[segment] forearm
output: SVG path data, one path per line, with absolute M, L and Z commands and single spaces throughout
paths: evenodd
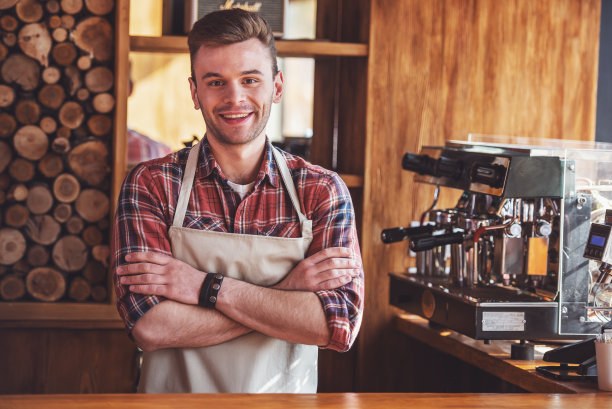
M 145 313 L 136 323 L 132 331 L 132 335 L 137 345 L 145 351 L 167 348 L 210 346 L 228 341 L 250 332 L 250 329 L 214 310 L 207 309 L 197 306 L 184 304 L 169 300 L 167 300 L 158 304 Z
M 314 345 L 327 345 L 330 335 L 325 315 L 320 301 L 315 293 L 304 291 L 286 291 L 256 286 L 243 281 L 225 278 L 216 303 L 217 310 L 229 318 L 247 327 L 272 337 L 295 343 Z

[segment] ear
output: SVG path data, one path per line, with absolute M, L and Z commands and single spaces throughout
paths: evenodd
M 276 75 L 274 79 L 274 89 L 273 102 L 275 103 L 279 103 L 281 99 L 283 92 L 283 75 L 281 71 L 279 71 Z
M 197 87 L 192 77 L 189 77 L 188 80 L 190 85 L 190 89 L 192 100 L 194 104 L 194 109 L 199 111 L 200 107 L 199 100 L 197 94 Z

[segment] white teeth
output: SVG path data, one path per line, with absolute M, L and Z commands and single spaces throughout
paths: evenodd
M 227 114 L 222 116 L 229 119 L 234 119 L 243 118 L 249 115 L 247 114 Z

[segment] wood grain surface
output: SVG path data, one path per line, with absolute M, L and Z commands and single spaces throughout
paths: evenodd
M 367 66 L 367 58 L 321 58 L 315 60 L 315 73 L 313 119 L 314 135 L 311 142 L 309 160 L 316 164 L 337 171 L 351 189 L 351 193 L 355 209 L 358 233 L 361 232 L 361 207 L 363 178 L 365 135 L 365 121 Z M 367 43 L 369 27 L 368 11 L 370 0 L 318 0 L 317 5 L 317 18 L 316 37 L 342 43 Z M 339 354 L 332 351 L 320 350 L 319 355 L 319 392 L 349 392 L 355 390 L 356 359 L 358 347 L 358 341 L 348 353 Z
M 325 41 L 303 40 L 276 40 L 276 46 L 279 57 L 301 57 L 340 56 L 367 56 L 368 48 L 366 44 L 356 43 L 340 43 Z M 132 36 L 130 39 L 130 50 L 137 52 L 151 52 L 188 53 L 188 48 L 186 36 Z
M 366 307 L 359 342 L 359 391 L 389 391 L 390 379 L 398 373 L 400 363 L 394 343 L 393 310 L 389 305 L 389 281 L 386 273 L 403 271 L 415 261 L 408 257 L 406 243 L 383 245 L 379 235 L 384 228 L 410 225 L 430 204 L 434 187 L 413 184 L 413 175 L 401 169 L 401 158 L 406 151 L 418 152 L 421 146 L 442 144 L 449 139 L 465 139 L 469 133 L 593 140 L 594 130 L 599 40 L 600 0 L 535 1 L 457 0 L 426 1 L 410 0 L 372 0 L 371 5 L 368 61 L 367 110 L 367 129 L 364 172 L 362 248 L 366 277 Z M 453 206 L 453 201 L 443 192 L 439 207 Z
M 124 329 L 109 330 L 95 329 L 90 330 L 15 328 L 8 330 L 0 327 L 0 351 L 5 351 L 0 357 L 0 400 L 0 407 L 8 402 L 2 394 L 79 393 L 126 393 L 135 391 L 137 370 L 137 351 L 135 346 L 128 338 Z
M 559 381 L 539 375 L 535 370 L 537 366 L 554 364 L 542 360 L 543 351 L 553 349 L 544 345 L 537 345 L 535 349 L 535 359 L 530 361 L 510 359 L 511 344 L 515 341 L 494 340 L 487 344 L 480 340 L 475 340 L 451 330 L 434 328 L 430 327 L 426 319 L 410 314 L 401 314 L 395 317 L 395 326 L 399 331 L 436 349 L 441 353 L 453 356 L 469 364 L 477 367 L 499 378 L 530 392 L 549 393 L 590 393 L 597 392 L 597 384 L 589 381 Z
M 185 409 L 206 407 L 231 409 L 248 407 L 252 409 L 263 408 L 269 409 L 292 408 L 350 409 L 368 408 L 372 409 L 417 408 L 482 408 L 517 409 L 521 408 L 556 409 L 574 409 L 579 406 L 591 409 L 609 408 L 612 401 L 612 394 L 565 395 L 545 394 L 367 394 L 346 394 L 318 394 L 302 395 L 280 394 L 182 394 L 83 395 L 33 395 L 27 396 L 5 395 L 0 402 L 0 409 L 38 408 L 55 409 L 87 408 L 92 409 L 103 408 L 107 409 L 118 408 L 124 409 L 137 408 L 181 408 Z

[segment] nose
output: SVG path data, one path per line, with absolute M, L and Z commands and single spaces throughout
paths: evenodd
M 227 83 L 223 97 L 225 103 L 234 105 L 238 105 L 246 100 L 245 96 L 244 89 L 238 82 L 234 82 Z

